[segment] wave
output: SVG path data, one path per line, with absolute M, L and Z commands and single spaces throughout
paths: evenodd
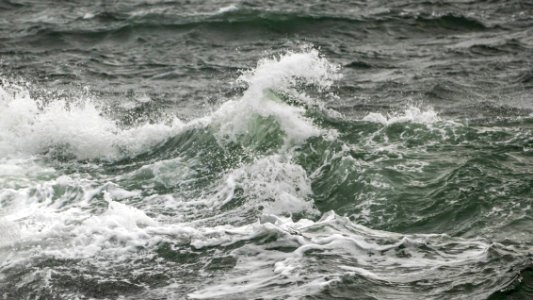
M 235 7 L 231 7 L 227 9 L 222 9 L 214 14 L 200 17 L 196 16 L 189 19 L 188 18 L 168 16 L 145 14 L 128 18 L 132 24 L 155 25 L 177 25 L 181 26 L 202 25 L 210 24 L 215 25 L 263 25 L 267 26 L 286 25 L 290 25 L 333 22 L 334 23 L 343 23 L 365 25 L 363 24 L 398 23 L 398 25 L 421 26 L 428 28 L 456 30 L 480 30 L 488 28 L 483 23 L 477 20 L 466 16 L 450 14 L 436 15 L 400 15 L 359 17 L 355 17 L 343 15 L 331 15 L 309 14 L 294 12 L 282 12 L 253 10 Z
M 531 124 L 530 118 L 502 121 L 496 127 L 479 124 L 472 126 L 447 120 L 431 108 L 409 107 L 398 113 L 375 112 L 355 121 L 326 110 L 317 96 L 324 95 L 340 76 L 339 67 L 327 61 L 317 50 L 306 49 L 260 60 L 254 69 L 243 71 L 237 80 L 245 87 L 241 95 L 225 102 L 210 115 L 184 122 L 172 117 L 153 123 L 124 126 L 106 114 L 96 101 L 89 99 L 35 99 L 24 87 L 4 82 L 0 91 L 0 226 L 1 284 L 8 298 L 30 291 L 51 298 L 71 298 L 81 295 L 102 298 L 131 293 L 140 298 L 174 297 L 207 298 L 262 297 L 267 299 L 312 297 L 325 298 L 356 291 L 367 297 L 438 298 L 444 294 L 454 298 L 468 296 L 483 298 L 510 284 L 531 251 L 526 242 L 508 240 L 506 229 L 515 221 L 526 220 L 530 214 L 527 199 L 519 198 L 525 207 L 515 205 L 513 201 L 500 201 L 510 190 L 528 191 L 530 184 L 525 175 L 510 181 L 501 172 L 527 172 L 529 165 L 522 157 L 530 154 L 531 132 L 523 129 Z M 93 286 L 96 294 L 82 287 Z
M 137 153 L 159 142 L 164 139 L 174 135 L 182 129 L 183 123 L 177 119 L 170 120 L 166 123 L 152 124 L 145 124 L 138 127 L 122 128 L 113 120 L 105 117 L 95 104 L 89 100 L 79 100 L 72 103 L 63 100 L 51 101 L 47 103 L 32 98 L 27 90 L 20 86 L 8 84 L 0 88 L 0 113 L 3 117 L 0 121 L 0 154 L 4 156 L 9 155 L 23 154 L 56 153 L 62 155 L 73 155 L 79 159 L 113 159 L 123 154 Z
M 73 155 L 79 159 L 99 159 L 112 160 L 126 156 L 136 155 L 155 145 L 160 143 L 188 128 L 211 126 L 216 128 L 218 139 L 233 139 L 250 129 L 257 117 L 271 118 L 279 124 L 287 142 L 293 141 L 298 143 L 321 132 L 309 119 L 304 116 L 305 110 L 301 107 L 289 105 L 278 99 L 272 91 L 287 92 L 302 80 L 308 85 L 314 85 L 321 89 L 328 88 L 338 76 L 336 67 L 320 57 L 317 50 L 289 54 L 279 57 L 260 61 L 255 69 L 244 73 L 238 80 L 249 86 L 240 99 L 227 101 L 212 115 L 194 120 L 186 124 L 176 118 L 152 124 L 145 124 L 124 129 L 111 119 L 104 116 L 94 103 L 89 100 L 79 100 L 72 103 L 50 100 L 46 103 L 32 98 L 27 90 L 20 86 L 8 84 L 0 88 L 0 115 L 5 116 L 0 122 L 0 152 L 4 155 L 19 153 L 28 153 L 33 154 L 60 151 Z M 300 94 L 301 98 L 305 98 L 305 94 Z
M 416 23 L 428 28 L 436 28 L 452 30 L 484 30 L 489 27 L 480 21 L 476 19 L 461 15 L 449 14 L 442 14 L 444 15 L 430 16 L 418 16 L 414 19 Z
M 265 212 L 258 220 L 239 225 L 222 224 L 214 225 L 207 221 L 177 222 L 175 218 L 150 217 L 145 211 L 118 201 L 137 196 L 109 183 L 92 192 L 89 184 L 85 186 L 85 193 L 80 193 L 76 186 L 83 182 L 64 177 L 41 187 L 41 193 L 51 195 L 39 202 L 25 196 L 22 190 L 11 197 L 11 213 L 0 221 L 1 226 L 17 236 L 15 241 L 5 241 L 9 236 L 2 235 L 3 241 L 1 251 L 14 247 L 18 249 L 16 255 L 5 256 L 1 266 L 4 274 L 14 274 L 9 282 L 21 282 L 17 276 L 24 276 L 25 272 L 20 270 L 27 258 L 37 259 L 48 258 L 48 264 L 67 262 L 79 269 L 88 271 L 92 269 L 107 270 L 111 260 L 113 266 L 125 270 L 139 270 L 137 264 L 145 259 L 156 260 L 171 277 L 180 275 L 181 269 L 172 266 L 189 256 L 193 258 L 202 254 L 212 258 L 211 265 L 224 258 L 231 262 L 223 274 L 217 273 L 204 277 L 201 271 L 206 262 L 189 265 L 199 278 L 188 277 L 196 287 L 193 292 L 188 288 L 188 296 L 194 299 L 260 296 L 269 299 L 325 295 L 339 286 L 351 290 L 365 288 L 363 294 L 369 296 L 379 291 L 381 295 L 398 295 L 398 289 L 388 290 L 389 286 L 398 286 L 405 300 L 419 294 L 431 298 L 446 293 L 463 293 L 463 287 L 449 282 L 458 282 L 479 287 L 473 294 L 482 298 L 509 284 L 514 277 L 512 272 L 502 273 L 498 270 L 515 268 L 522 263 L 505 259 L 518 254 L 515 250 L 480 239 L 461 239 L 442 234 L 401 234 L 370 229 L 331 212 L 326 213 L 317 221 L 302 218 L 297 221 Z M 159 278 L 158 288 L 141 290 L 144 297 L 150 298 L 162 293 L 184 295 L 181 287 L 173 285 L 171 279 Z M 279 202 L 274 205 L 279 209 L 286 200 L 293 208 L 295 203 L 291 198 L 284 199 L 284 193 L 292 194 L 297 185 L 283 185 L 288 178 L 278 177 L 272 187 L 278 190 L 273 195 Z M 100 279 L 97 288 L 105 289 L 104 281 L 113 280 L 105 273 L 92 275 Z M 55 189 L 58 182 L 65 187 L 58 199 L 45 191 Z M 57 297 L 68 295 L 69 289 L 60 289 L 56 287 L 51 294 Z M 94 206 L 93 194 L 101 194 L 104 205 Z M 255 183 L 259 187 L 265 185 L 257 178 L 249 178 L 243 184 Z M 67 282 L 87 282 L 88 279 L 66 276 Z M 127 281 L 138 282 L 133 272 L 128 272 Z M 87 208 L 91 207 L 101 212 L 87 215 Z M 174 208 L 185 212 L 186 201 Z M 287 290 L 284 286 L 296 284 L 301 288 Z M 33 245 L 39 245 L 39 254 L 33 254 Z M 5 286 L 8 294 L 14 289 L 9 283 Z M 73 196 L 81 200 L 75 203 L 68 203 Z M 261 174 L 251 171 L 256 175 L 269 177 L 268 171 Z M 145 277 L 153 271 L 144 268 Z M 212 249 L 218 249 L 216 255 L 209 254 Z M 38 281 L 41 275 L 37 272 L 34 278 Z M 1 198 L 5 200 L 5 193 L 13 193 L 5 190 Z M 326 268 L 320 261 L 329 261 Z M 446 280 L 442 280 L 443 271 L 447 274 Z M 265 168 L 260 162 L 256 167 Z
M 34 24 L 25 31 L 24 35 L 56 36 L 67 35 L 80 35 L 99 36 L 103 34 L 158 30 L 162 29 L 183 30 L 193 29 L 238 32 L 245 30 L 253 30 L 290 33 L 299 31 L 322 30 L 329 28 L 338 27 L 342 30 L 356 26 L 362 31 L 373 31 L 402 34 L 408 33 L 415 34 L 475 31 L 482 31 L 492 28 L 479 20 L 467 16 L 455 14 L 432 15 L 424 14 L 407 14 L 373 15 L 359 16 L 322 14 L 298 12 L 285 12 L 256 10 L 239 7 L 230 6 L 211 13 L 169 14 L 158 12 L 115 13 L 107 11 L 87 14 L 78 19 L 67 23 L 40 23 Z
M 462 277 L 465 285 L 483 285 L 486 291 L 476 295 L 483 297 L 507 284 L 510 278 L 508 277 L 488 282 L 484 276 L 464 278 L 460 273 L 465 272 L 478 262 L 485 262 L 491 252 L 501 250 L 482 241 L 454 239 L 444 235 L 405 235 L 373 230 L 354 223 L 331 212 L 325 214 L 317 221 L 301 220 L 297 222 L 277 217 L 264 217 L 253 237 L 257 242 L 233 251 L 233 255 L 241 258 L 225 279 L 219 280 L 216 284 L 206 282 L 205 287 L 188 295 L 194 299 L 220 299 L 229 297 L 259 295 L 268 299 L 275 299 L 280 297 L 299 298 L 307 296 L 327 296 L 328 292 L 334 292 L 339 286 L 360 291 L 362 295 L 369 297 L 379 292 L 381 297 L 397 297 L 409 299 L 416 295 L 423 295 L 427 298 L 435 297 L 444 292 L 460 291 L 462 287 L 449 285 L 444 282 L 440 285 L 436 283 L 444 271 L 450 278 Z M 320 260 L 332 258 L 338 262 L 330 265 L 326 275 L 318 271 L 326 267 L 321 265 Z M 274 243 L 258 237 L 274 234 L 278 237 Z M 387 291 L 387 285 L 402 286 L 410 283 L 409 288 L 401 288 Z M 298 288 L 287 291 L 283 286 L 298 283 Z M 252 254 L 262 248 L 260 261 Z M 430 288 L 424 288 L 424 282 L 435 284 Z M 501 267 L 506 268 L 505 262 L 492 261 L 497 265 L 502 262 Z M 489 273 L 490 268 L 486 265 L 483 269 Z

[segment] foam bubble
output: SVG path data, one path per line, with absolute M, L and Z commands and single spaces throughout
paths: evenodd
M 28 154 L 38 154 L 53 151 L 65 151 L 79 159 L 93 159 L 97 158 L 112 160 L 124 155 L 137 153 L 179 132 L 184 124 L 176 118 L 169 123 L 145 124 L 130 128 L 122 128 L 114 121 L 105 117 L 92 101 L 82 100 L 67 103 L 63 100 L 50 101 L 46 104 L 39 100 L 30 97 L 29 92 L 22 87 L 14 85 L 8 85 L 0 88 L 0 151 L 1 155 Z
M 215 121 L 221 129 L 222 134 L 233 138 L 248 129 L 251 118 L 257 115 L 264 117 L 272 117 L 280 124 L 281 128 L 286 135 L 286 141 L 300 143 L 309 137 L 318 135 L 323 132 L 313 124 L 311 120 L 303 116 L 305 112 L 304 108 L 287 104 L 277 98 L 271 91 L 287 91 L 301 82 L 306 85 L 313 85 L 320 89 L 328 89 L 334 81 L 341 77 L 338 73 L 338 66 L 332 64 L 320 56 L 317 50 L 308 50 L 301 52 L 289 52 L 283 56 L 260 60 L 255 68 L 245 72 L 239 77 L 238 81 L 243 82 L 249 86 L 239 100 L 226 102 L 214 115 Z M 305 99 L 305 94 L 300 96 Z
M 403 112 L 384 115 L 381 113 L 375 113 L 373 112 L 364 117 L 363 120 L 364 121 L 376 123 L 380 123 L 384 125 L 388 125 L 396 123 L 413 123 L 430 125 L 436 122 L 441 121 L 437 113 L 431 108 L 426 110 L 422 110 L 418 107 L 412 106 L 408 106 Z
M 304 107 L 293 106 L 273 97 L 272 91 L 285 91 L 291 89 L 300 81 L 307 85 L 314 85 L 321 89 L 328 88 L 338 76 L 336 66 L 329 63 L 315 49 L 301 52 L 290 52 L 280 57 L 261 60 L 255 69 L 243 73 L 239 80 L 249 86 L 240 99 L 226 102 L 212 115 L 196 119 L 186 124 L 175 118 L 169 121 L 124 128 L 120 126 L 113 120 L 105 116 L 94 102 L 86 99 L 73 99 L 69 101 L 49 99 L 44 103 L 38 99 L 33 99 L 24 87 L 6 83 L 0 90 L 0 155 L 12 155 L 17 153 L 30 154 L 38 154 L 50 152 L 60 152 L 59 154 L 73 155 L 78 159 L 101 159 L 112 160 L 128 155 L 135 155 L 188 128 L 196 126 L 214 126 L 220 138 L 234 138 L 247 132 L 257 116 L 270 117 L 277 121 L 286 136 L 286 141 L 299 143 L 308 138 L 320 134 L 321 130 L 309 119 L 304 116 L 305 111 Z
M 271 155 L 257 160 L 253 163 L 234 170 L 227 176 L 227 183 L 231 186 L 233 191 L 237 187 L 243 190 L 244 197 L 253 201 L 255 206 L 260 206 L 264 208 L 263 212 L 269 214 L 289 214 L 305 212 L 312 213 L 318 212 L 313 207 L 312 202 L 307 200 L 308 196 L 312 193 L 309 180 L 305 171 L 301 166 L 294 164 L 287 158 L 280 155 Z M 226 201 L 232 200 L 229 196 Z
M 359 284 L 365 285 L 370 296 L 374 287 L 391 285 L 398 286 L 409 284 L 410 290 L 402 290 L 406 298 L 423 295 L 428 298 L 439 295 L 445 290 L 453 288 L 445 283 L 441 286 L 426 289 L 423 285 L 412 289 L 413 283 L 427 281 L 441 280 L 443 272 L 451 278 L 463 278 L 471 268 L 476 268 L 481 262 L 486 265 L 490 248 L 495 246 L 481 240 L 468 240 L 437 234 L 424 234 L 404 235 L 390 232 L 375 230 L 354 223 L 329 211 L 318 221 L 302 220 L 295 222 L 289 218 L 273 217 L 263 223 L 247 229 L 256 231 L 254 235 L 248 236 L 257 240 L 258 236 L 276 234 L 277 240 L 260 244 L 249 243 L 232 251 L 232 255 L 239 258 L 236 266 L 212 282 L 208 282 L 188 296 L 194 299 L 229 298 L 251 295 L 267 299 L 288 298 L 298 299 L 315 295 L 332 284 L 341 283 L 344 278 L 365 278 Z M 485 274 L 469 275 L 468 280 L 471 284 L 484 285 L 486 295 L 506 283 L 506 279 L 487 282 Z M 390 297 L 397 296 L 397 290 L 383 289 L 381 294 Z M 494 261 L 492 266 L 487 266 L 485 271 L 499 273 L 492 268 L 501 263 Z M 298 283 L 298 289 L 287 289 L 282 287 Z M 278 246 L 295 249 L 291 251 L 277 251 Z M 328 260 L 327 269 L 320 262 Z

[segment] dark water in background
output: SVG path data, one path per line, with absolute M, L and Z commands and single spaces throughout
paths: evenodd
M 532 265 L 533 245 L 533 2 L 525 1 L 102 1 L 0 1 L 0 273 L 0 299 L 486 299 L 531 299 L 533 295 Z

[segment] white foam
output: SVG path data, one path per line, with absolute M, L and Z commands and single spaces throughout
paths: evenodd
M 0 235 L 0 253 L 6 254 L 0 264 L 0 270 L 15 264 L 24 264 L 35 255 L 67 259 L 81 259 L 99 268 L 104 268 L 109 264 L 127 264 L 145 253 L 156 256 L 154 249 L 162 243 L 191 246 L 198 250 L 208 247 L 235 245 L 240 241 L 247 241 L 226 254 L 238 258 L 235 267 L 224 272 L 222 277 L 216 273 L 188 295 L 193 299 L 219 298 L 233 298 L 251 294 L 267 299 L 286 298 L 296 299 L 315 294 L 346 276 L 357 274 L 369 279 L 402 285 L 423 280 L 440 280 L 444 269 L 448 277 L 468 279 L 474 284 L 486 280 L 486 273 L 479 276 L 464 276 L 472 268 L 477 268 L 480 262 L 487 263 L 489 248 L 495 246 L 481 240 L 468 240 L 436 234 L 423 234 L 407 235 L 370 229 L 330 212 L 317 221 L 302 219 L 297 221 L 279 214 L 309 209 L 305 204 L 305 196 L 311 190 L 305 172 L 285 158 L 272 154 L 228 173 L 225 179 L 233 178 L 231 185 L 243 188 L 251 202 L 243 205 L 255 205 L 267 198 L 274 198 L 272 205 L 257 222 L 235 226 L 227 223 L 215 226 L 203 225 L 198 222 L 182 222 L 150 215 L 127 201 L 128 197 L 136 197 L 136 193 L 125 191 L 115 184 L 94 185 L 93 181 L 73 176 L 63 176 L 32 187 L 18 190 L 6 189 L 0 193 L 0 227 L 12 233 Z M 313 253 L 326 253 L 329 258 L 327 269 L 317 265 Z M 96 194 L 102 195 L 107 205 L 98 212 L 93 212 Z M 60 185 L 66 192 L 62 195 L 54 195 L 54 188 Z M 437 295 L 443 291 L 424 290 L 427 297 Z M 298 289 L 282 288 L 296 282 L 300 283 Z M 170 285 L 166 288 L 169 294 L 180 287 Z M 289 251 L 277 251 L 279 247 L 294 248 Z M 494 270 L 501 268 L 495 260 Z M 186 208 L 177 206 L 177 213 Z M 285 197 L 288 201 L 277 202 Z M 274 240 L 264 237 L 276 236 Z
M 309 50 L 260 61 L 256 69 L 244 73 L 240 80 L 249 85 L 242 97 L 225 103 L 212 115 L 183 124 L 179 121 L 123 128 L 104 116 L 92 101 L 50 101 L 46 104 L 32 98 L 24 88 L 13 86 L 0 87 L 0 155 L 10 156 L 0 160 L 0 272 L 14 265 L 27 266 L 32 258 L 38 256 L 78 260 L 105 273 L 108 265 L 131 267 L 131 262 L 148 257 L 162 264 L 170 274 L 174 274 L 156 250 L 161 243 L 168 243 L 180 249 L 219 247 L 224 254 L 237 258 L 235 266 L 223 272 L 214 272 L 190 292 L 190 298 L 244 298 L 248 295 L 269 299 L 299 299 L 316 293 L 347 276 L 359 276 L 400 286 L 424 280 L 439 280 L 443 275 L 468 281 L 473 286 L 486 282 L 487 273 L 468 274 L 482 263 L 491 265 L 486 270 L 504 270 L 503 262 L 489 259 L 488 249 L 495 246 L 481 240 L 468 240 L 433 234 L 406 235 L 366 228 L 332 212 L 324 214 L 320 220 L 312 219 L 318 213 L 309 197 L 312 192 L 310 181 L 304 169 L 293 162 L 290 151 L 256 157 L 222 174 L 192 199 L 178 199 L 174 194 L 143 196 L 144 191 L 126 190 L 117 183 L 146 171 L 153 175 L 148 179 L 169 188 L 195 174 L 195 162 L 174 158 L 149 164 L 128 174 L 108 175 L 75 174 L 60 176 L 52 168 L 39 166 L 33 159 L 41 153 L 64 146 L 79 159 L 95 158 L 114 159 L 140 152 L 192 126 L 209 126 L 223 138 L 246 134 L 255 115 L 270 117 L 277 121 L 285 134 L 287 143 L 299 143 L 311 136 L 325 133 L 304 116 L 304 109 L 272 98 L 271 91 L 290 91 L 301 82 L 327 88 L 337 77 L 336 68 L 320 57 L 317 51 Z M 435 112 L 411 108 L 398 115 L 369 114 L 364 120 L 386 125 L 401 122 L 431 124 L 439 120 Z M 238 191 L 247 200 L 234 209 L 255 211 L 258 221 L 250 222 L 243 217 L 234 223 L 224 218 L 221 207 L 233 200 Z M 152 212 L 150 205 L 169 210 L 164 201 L 174 201 L 172 218 Z M 171 283 L 163 295 L 183 295 L 182 287 Z M 427 299 L 440 294 L 443 290 L 427 289 L 422 293 Z M 310 219 L 292 220 L 290 214 L 302 213 Z M 415 172 L 420 165 L 407 164 L 399 167 Z M 218 213 L 215 226 L 208 218 Z M 383 188 L 378 179 L 369 183 Z M 327 268 L 321 263 L 314 257 L 328 262 Z M 263 207 L 263 213 L 256 213 L 259 206 Z M 386 295 L 393 299 L 395 290 Z M 298 283 L 298 289 L 287 288 Z M 337 138 L 328 132 L 330 140 Z
M 233 190 L 238 187 L 242 189 L 245 197 L 255 203 L 249 203 L 249 205 L 260 206 L 264 207 L 264 213 L 271 214 L 290 214 L 304 212 L 313 213 L 317 213 L 313 206 L 311 201 L 307 200 L 308 196 L 312 194 L 310 182 L 305 171 L 302 167 L 291 162 L 289 158 L 278 155 L 272 155 L 254 161 L 252 164 L 246 165 L 230 172 L 227 178 L 227 183 Z M 229 196 L 225 201 L 232 200 Z
M 137 199 L 141 191 L 128 191 L 111 182 L 100 184 L 89 178 L 83 178 L 78 175 L 63 176 L 47 178 L 28 187 L 13 189 L 3 189 L 0 193 L 0 227 L 13 233 L 0 235 L 0 248 L 23 245 L 31 252 L 32 245 L 39 245 L 39 254 L 58 258 L 77 259 L 107 258 L 115 261 L 132 257 L 139 247 L 152 247 L 162 241 L 174 242 L 181 240 L 198 248 L 230 243 L 260 234 L 275 224 L 287 230 L 294 230 L 306 223 L 290 223 L 279 217 L 272 215 L 271 220 L 239 227 L 228 225 L 204 227 L 183 221 L 183 217 L 167 218 L 156 213 L 154 218 L 147 215 L 152 205 L 159 205 L 158 210 L 164 209 L 165 203 L 158 203 L 149 197 L 135 206 L 129 204 L 130 199 Z M 186 214 L 201 215 L 214 209 L 219 211 L 221 206 L 232 200 L 236 188 L 240 188 L 248 200 L 239 206 L 238 210 L 256 209 L 260 206 L 264 206 L 263 212 L 267 214 L 288 215 L 294 213 L 317 213 L 307 196 L 311 193 L 310 183 L 304 170 L 289 159 L 280 155 L 271 155 L 241 166 L 229 172 L 209 189 L 216 193 L 201 193 L 197 199 L 182 199 L 174 208 L 177 215 Z M 168 175 L 173 172 L 172 168 L 165 170 L 162 163 L 157 163 L 150 167 L 156 174 L 154 180 L 173 180 Z M 27 258 L 22 251 L 12 259 L 6 260 L 5 264 L 14 264 Z M 103 202 L 101 196 L 107 205 L 101 212 L 94 212 L 95 204 Z M 179 159 L 164 162 L 171 165 L 179 163 Z M 20 170 L 9 170 L 17 175 Z
M 324 89 L 330 87 L 334 81 L 341 77 L 338 73 L 339 67 L 328 62 L 325 58 L 321 57 L 317 50 L 312 49 L 302 52 L 289 52 L 283 56 L 271 58 L 263 59 L 258 62 L 257 67 L 249 71 L 243 73 L 239 80 L 245 82 L 250 86 L 246 92 L 244 96 L 257 95 L 249 98 L 259 99 L 266 89 L 270 89 L 274 88 L 278 89 L 289 88 L 299 79 L 305 79 L 305 84 L 314 84 Z
M 204 216 L 222 212 L 223 208 L 239 197 L 246 200 L 234 208 L 240 214 L 246 210 L 255 215 L 261 213 L 283 215 L 302 213 L 316 216 L 319 212 L 313 207 L 313 203 L 309 196 L 312 194 L 309 178 L 302 167 L 293 162 L 290 155 L 274 154 L 255 159 L 248 163 L 243 163 L 213 179 L 211 183 L 203 187 L 201 191 L 188 189 L 186 182 L 194 182 L 196 165 L 200 163 L 194 159 L 184 160 L 179 158 L 156 162 L 145 166 L 129 174 L 120 175 L 123 181 L 142 176 L 144 186 L 149 187 L 162 185 L 166 188 L 173 187 L 180 185 L 179 191 L 169 195 L 155 195 L 144 199 L 138 206 L 147 212 L 160 212 L 163 208 L 177 212 L 170 217 L 173 222 L 189 220 L 199 215 Z
M 37 154 L 53 151 L 62 151 L 81 159 L 102 159 L 113 160 L 124 156 L 137 154 L 178 133 L 188 126 L 206 126 L 210 124 L 216 128 L 218 136 L 222 138 L 234 138 L 249 131 L 254 118 L 258 116 L 274 118 L 280 125 L 286 136 L 286 142 L 300 143 L 309 137 L 319 135 L 322 131 L 304 116 L 304 108 L 290 105 L 272 98 L 271 90 L 283 91 L 291 89 L 300 81 L 307 85 L 314 85 L 321 89 L 328 88 L 338 76 L 337 67 L 329 63 L 315 49 L 301 52 L 290 52 L 280 57 L 261 60 L 255 69 L 246 72 L 238 79 L 249 86 L 240 99 L 225 102 L 216 112 L 209 116 L 197 119 L 185 124 L 176 118 L 158 123 L 122 128 L 113 120 L 104 116 L 98 106 L 89 99 L 71 99 L 67 102 L 63 100 L 47 99 L 46 103 L 37 99 L 33 99 L 24 87 L 6 83 L 0 89 L 0 155 L 29 154 Z
M 230 4 L 232 5 L 225 6 L 220 8 L 216 13 L 217 14 L 223 14 L 229 12 L 238 10 L 238 6 L 234 4 Z
M 94 18 L 95 14 L 91 12 L 88 12 L 84 14 L 82 18 L 86 20 L 86 19 L 90 19 Z
M 341 77 L 338 73 L 338 66 L 331 64 L 315 50 L 307 50 L 302 52 L 290 52 L 282 56 L 260 60 L 255 68 L 242 74 L 238 80 L 249 86 L 239 100 L 226 102 L 214 115 L 215 122 L 221 129 L 221 134 L 234 138 L 238 135 L 248 130 L 250 121 L 256 115 L 264 117 L 272 117 L 280 124 L 281 128 L 286 135 L 286 141 L 299 143 L 312 136 L 318 135 L 323 132 L 313 124 L 311 120 L 303 116 L 305 111 L 303 107 L 293 106 L 273 98 L 272 91 L 286 91 L 296 86 L 300 81 L 307 85 L 313 85 L 321 89 L 328 89 L 335 80 Z M 300 96 L 304 98 L 305 94 Z
M 352 277 L 356 274 L 371 280 L 385 282 L 396 285 L 401 285 L 422 280 L 440 280 L 444 269 L 449 277 L 465 276 L 468 270 L 481 262 L 486 263 L 490 244 L 481 241 L 452 238 L 445 235 L 429 234 L 405 235 L 370 229 L 352 222 L 331 212 L 325 214 L 322 219 L 316 222 L 301 219 L 297 224 L 288 218 L 272 217 L 268 221 L 247 229 L 256 231 L 255 236 L 275 232 L 278 238 L 271 244 L 258 245 L 250 243 L 231 252 L 232 256 L 239 257 L 235 267 L 213 282 L 208 282 L 188 296 L 194 299 L 232 298 L 250 295 L 267 299 L 287 298 L 298 299 L 315 294 L 334 282 L 339 282 L 345 276 Z M 317 264 L 313 257 L 312 251 L 325 254 L 329 258 L 327 267 Z M 429 297 L 439 295 L 443 291 L 429 290 L 425 289 L 408 294 Z M 293 246 L 295 251 L 287 252 L 276 251 L 274 246 Z M 467 277 L 473 282 L 482 282 L 486 280 L 484 275 Z M 286 289 L 281 287 L 298 282 L 298 289 Z M 394 297 L 396 292 L 391 290 L 387 296 Z M 397 254 L 403 251 L 406 255 Z
M 63 100 L 51 101 L 45 105 L 41 100 L 31 98 L 28 91 L 22 87 L 13 85 L 0 87 L 0 151 L 0 155 L 4 156 L 18 154 L 37 154 L 53 150 L 64 151 L 74 155 L 79 159 L 91 159 L 98 158 L 111 160 L 126 155 L 134 154 L 144 150 L 179 132 L 183 126 L 181 121 L 174 119 L 170 123 L 146 124 L 135 127 L 122 129 L 115 121 L 103 116 L 101 112 L 94 103 L 88 100 L 79 100 L 73 99 L 73 103 L 67 103 Z
M 441 120 L 438 115 L 431 107 L 426 110 L 422 110 L 418 107 L 414 106 L 408 106 L 403 112 L 390 114 L 375 113 L 373 112 L 364 117 L 363 121 L 378 123 L 385 125 L 389 125 L 397 123 L 413 123 L 430 125 Z

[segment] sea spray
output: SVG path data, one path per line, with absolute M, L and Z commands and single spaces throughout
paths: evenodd
M 0 146 L 3 156 L 0 162 L 0 227 L 11 232 L 0 236 L 0 283 L 7 298 L 36 292 L 50 298 L 77 298 L 91 294 L 84 287 L 99 291 L 98 297 L 162 298 L 171 295 L 176 298 L 293 298 L 353 295 L 353 290 L 367 297 L 439 298 L 442 294 L 483 298 L 509 284 L 530 250 L 527 243 L 508 243 L 494 228 L 506 228 L 515 220 L 527 220 L 532 205 L 526 199 L 518 205 L 500 199 L 515 190 L 527 193 L 530 182 L 524 176 L 505 181 L 508 170 L 527 170 L 527 162 L 522 153 L 531 140 L 531 133 L 515 126 L 499 127 L 490 132 L 475 126 L 454 125 L 431 109 L 410 108 L 386 116 L 377 111 L 361 119 L 349 119 L 340 114 L 329 116 L 318 110 L 311 115 L 306 104 L 313 96 L 302 93 L 301 88 L 327 89 L 339 77 L 338 68 L 312 49 L 265 59 L 239 77 L 247 89 L 222 104 L 211 114 L 187 122 L 162 120 L 151 124 L 122 126 L 88 99 L 35 101 L 24 88 L 3 86 L 1 97 Z M 485 151 L 492 146 L 519 158 L 512 159 Z

